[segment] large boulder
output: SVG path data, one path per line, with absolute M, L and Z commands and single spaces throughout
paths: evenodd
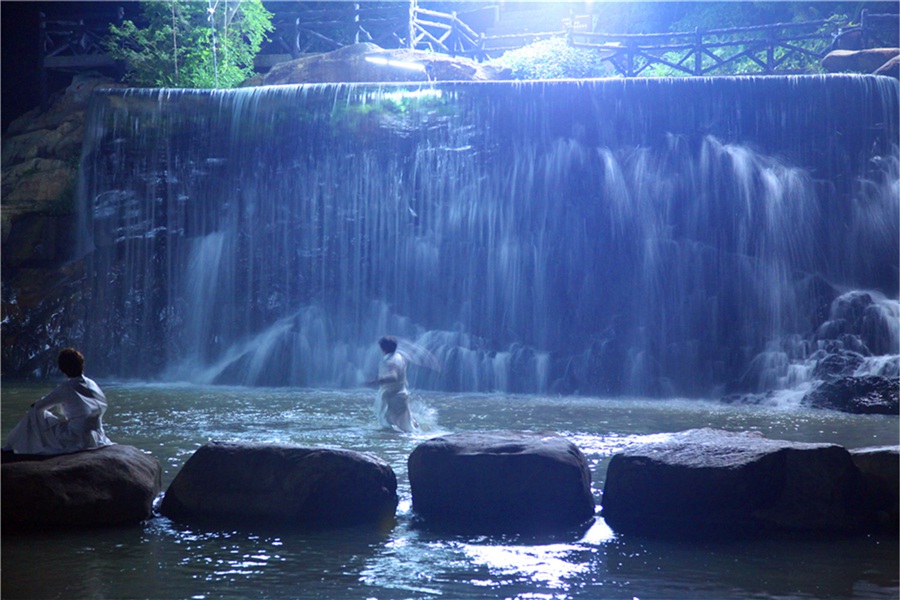
M 2 452 L 2 524 L 4 531 L 26 530 L 67 527 L 72 528 L 86 528 L 135 524 L 151 517 L 153 501 L 161 489 L 161 468 L 157 460 L 132 446 L 115 444 L 103 448 L 56 456 L 15 455 L 9 452 Z
M 891 77 L 895 79 L 900 79 L 900 55 L 893 57 L 872 73 L 876 75 Z
M 384 49 L 372 43 L 361 43 L 348 46 L 328 53 L 316 54 L 277 64 L 268 72 L 248 80 L 244 85 L 270 85 L 308 83 L 466 81 L 478 81 L 509 78 L 508 72 L 462 57 L 457 57 L 411 49 Z
M 389 464 L 372 455 L 354 451 L 271 444 L 211 442 L 198 449 L 183 466 L 167 490 L 160 506 L 160 512 L 174 520 L 216 524 L 265 524 L 299 529 L 334 527 L 365 524 L 384 525 L 392 522 L 398 502 L 396 477 Z
M 868 375 L 859 377 L 852 376 L 842 377 L 835 380 L 822 382 L 804 396 L 802 403 L 807 406 L 834 410 L 856 414 L 881 414 L 896 415 L 900 414 L 900 379 L 874 375 Z
M 877 518 L 865 496 L 862 474 L 845 448 L 832 444 L 815 444 L 766 439 L 757 433 L 738 433 L 709 429 L 698 429 L 674 434 L 664 441 L 633 447 L 613 456 L 608 468 L 602 501 L 602 516 L 615 532 L 653 537 L 740 537 L 760 535 L 845 535 L 866 532 L 877 528 Z
M 821 62 L 823 69 L 828 72 L 835 73 L 847 72 L 858 73 L 873 73 L 893 58 L 900 54 L 900 48 L 873 48 L 860 50 L 834 50 L 826 55 Z
M 459 532 L 553 533 L 573 529 L 591 520 L 595 511 L 589 466 L 581 451 L 571 442 L 555 434 L 512 432 L 470 432 L 437 437 L 420 444 L 408 458 L 408 470 L 414 512 L 430 527 Z
M 866 498 L 870 503 L 869 507 L 875 512 L 883 530 L 896 533 L 900 527 L 900 446 L 880 446 L 855 449 L 850 450 L 853 461 L 863 474 L 867 491 Z

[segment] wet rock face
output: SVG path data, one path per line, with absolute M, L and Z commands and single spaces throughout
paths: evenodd
M 392 522 L 398 502 L 396 476 L 389 465 L 375 456 L 348 450 L 312 448 L 286 445 L 212 442 L 201 447 L 184 465 L 166 492 L 160 507 L 161 513 L 175 520 L 217 525 L 222 524 L 237 525 L 255 523 L 301 529 L 337 527 L 353 525 L 384 525 Z
M 821 383 L 804 397 L 803 404 L 811 407 L 828 409 L 857 414 L 879 414 L 896 415 L 900 414 L 900 379 L 873 375 L 859 377 L 848 376 Z
M 28 250 L 41 244 L 40 237 L 47 232 L 36 227 L 33 222 L 35 216 L 53 217 L 62 215 L 70 217 L 75 211 L 75 199 L 76 181 L 84 131 L 85 114 L 91 93 L 96 89 L 107 87 L 122 87 L 109 79 L 88 75 L 77 75 L 63 95 L 55 99 L 50 109 L 45 112 L 35 109 L 12 122 L 2 138 L 2 184 L 3 210 L 2 218 L 3 266 L 36 266 L 28 263 Z M 49 256 L 45 247 L 39 258 L 40 266 L 50 266 L 64 262 L 70 258 L 64 247 Z M 20 219 L 30 215 L 31 221 L 20 223 Z
M 152 502 L 161 490 L 161 468 L 157 460 L 133 447 L 117 444 L 93 450 L 54 456 L 25 456 L 4 452 L 2 458 L 2 526 L 5 531 L 12 531 L 57 528 L 92 528 L 134 524 L 151 517 Z
M 566 439 L 554 434 L 538 434 L 515 432 L 479 432 L 447 435 L 424 442 L 413 451 L 408 460 L 413 510 L 429 527 L 460 532 L 548 533 L 577 528 L 594 516 L 594 502 L 590 488 L 591 476 L 586 460 L 578 448 Z
M 878 518 L 862 474 L 845 448 L 830 444 L 813 444 L 767 439 L 755 433 L 737 433 L 701 428 L 674 434 L 667 441 L 639 446 L 613 456 L 608 468 L 602 503 L 602 514 L 608 525 L 618 533 L 665 538 L 737 538 L 761 536 L 844 535 L 859 534 L 878 529 Z

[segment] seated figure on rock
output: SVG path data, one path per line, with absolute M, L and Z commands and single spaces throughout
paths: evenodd
M 26 414 L 10 433 L 4 451 L 11 451 L 17 454 L 40 454 L 47 455 L 68 453 L 97 448 L 113 444 L 104 433 L 102 419 L 107 407 L 105 395 L 94 381 L 84 376 L 84 356 L 74 348 L 66 348 L 59 353 L 58 366 L 68 379 L 54 390 L 34 403 Z M 60 415 L 52 413 L 53 408 L 57 408 Z

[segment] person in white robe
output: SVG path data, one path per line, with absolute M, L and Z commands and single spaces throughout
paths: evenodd
M 413 432 L 419 427 L 409 408 L 409 393 L 407 385 L 407 371 L 408 361 L 397 349 L 397 340 L 391 336 L 384 336 L 378 342 L 383 355 L 379 368 L 378 378 L 366 382 L 370 385 L 380 387 L 380 395 L 376 403 L 376 413 L 381 423 L 386 426 L 402 432 Z
M 7 443 L 3 450 L 21 454 L 62 454 L 97 448 L 112 444 L 103 429 L 102 418 L 107 408 L 107 401 L 104 393 L 94 381 L 84 376 L 84 357 L 75 349 L 67 348 L 60 352 L 58 363 L 60 370 L 67 376 L 67 380 L 50 393 L 33 404 L 25 415 L 9 434 Z

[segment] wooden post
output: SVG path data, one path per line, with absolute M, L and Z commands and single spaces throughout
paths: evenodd
M 860 23 L 861 41 L 861 49 L 868 49 L 870 46 L 870 37 L 868 29 L 868 9 L 863 9 L 861 12 Z
M 116 61 L 115 70 L 116 76 L 119 81 L 124 81 L 127 74 L 127 63 L 123 60 Z M 118 6 L 116 14 L 116 26 L 121 28 L 125 17 L 125 10 L 123 6 Z
M 456 56 L 461 50 L 461 41 L 458 26 L 457 12 L 453 11 L 451 14 L 450 24 L 451 28 L 450 33 L 450 38 L 451 43 L 450 47 L 452 56 Z
M 775 60 L 774 56 L 775 50 L 775 46 L 777 39 L 773 28 L 769 28 L 767 31 L 767 43 L 766 66 L 765 73 L 770 74 L 774 72 L 775 64 Z
M 695 28 L 695 37 L 694 75 L 699 76 L 703 74 L 702 63 L 702 49 L 703 45 L 702 38 L 702 34 L 699 28 Z
M 634 77 L 634 41 L 630 39 L 626 43 L 626 60 L 625 71 L 626 69 L 625 77 Z
M 410 0 L 409 7 L 409 32 L 407 45 L 409 49 L 414 49 L 415 45 L 415 36 L 416 26 L 415 22 L 417 17 L 417 0 Z

